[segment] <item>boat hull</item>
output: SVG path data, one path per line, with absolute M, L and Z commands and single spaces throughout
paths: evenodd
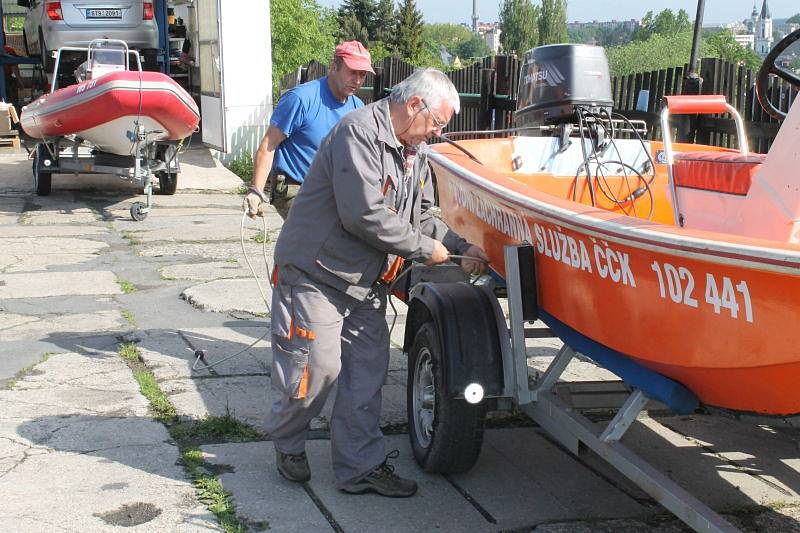
M 770 415 L 788 415 L 800 412 L 800 346 L 797 330 L 800 295 L 800 246 L 689 230 L 606 211 L 547 194 L 472 161 L 451 147 L 438 145 L 430 157 L 436 174 L 443 219 L 464 238 L 484 248 L 491 259 L 491 268 L 504 277 L 503 246 L 527 241 L 534 245 L 539 306 L 556 319 L 593 340 L 685 385 L 706 405 Z
M 91 143 L 102 151 L 122 155 L 129 155 L 133 149 L 133 134 L 137 123 L 143 125 L 148 134 L 147 141 L 179 140 L 188 136 L 197 128 L 200 117 L 196 104 L 188 93 L 167 76 L 156 72 L 122 71 L 107 74 L 96 79 L 67 87 L 43 96 L 24 108 L 20 118 L 21 125 L 27 134 L 38 139 L 54 138 L 73 134 Z

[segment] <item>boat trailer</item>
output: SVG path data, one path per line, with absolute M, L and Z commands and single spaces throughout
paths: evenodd
M 660 402 L 679 414 L 691 413 L 700 404 L 694 394 L 677 382 L 650 370 L 576 332 L 536 306 L 536 282 L 532 245 L 506 245 L 504 252 L 506 270 L 505 287 L 454 282 L 437 281 L 434 273 L 416 281 L 410 276 L 404 351 L 409 356 L 408 402 L 409 434 L 415 459 L 427 472 L 452 473 L 468 470 L 477 460 L 482 440 L 482 421 L 488 405 L 497 410 L 518 409 L 526 414 L 563 447 L 578 456 L 584 446 L 594 452 L 687 525 L 698 532 L 735 532 L 737 528 L 622 443 L 622 438 L 651 399 Z M 559 379 L 577 353 L 584 354 L 623 379 L 628 396 L 608 424 L 601 429 L 561 397 Z M 525 338 L 559 337 L 565 343 L 545 371 L 534 376 L 529 373 Z M 508 321 L 499 302 L 504 296 L 508 302 Z M 537 318 L 549 328 L 531 327 Z M 570 382 L 570 386 L 578 386 L 583 382 Z

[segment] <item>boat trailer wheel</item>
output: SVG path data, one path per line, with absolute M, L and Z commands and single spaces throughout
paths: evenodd
M 484 420 L 486 409 L 485 404 L 470 404 L 462 398 L 454 398 L 447 394 L 444 370 L 446 362 L 441 349 L 436 326 L 431 320 L 422 324 L 417 331 L 409 354 L 407 392 L 407 415 L 409 426 L 409 439 L 415 459 L 424 471 L 434 473 L 456 473 L 468 471 L 476 462 L 482 448 Z
M 136 201 L 132 204 L 130 210 L 131 217 L 136 221 L 143 221 L 147 216 L 149 211 L 147 208 L 145 203 Z

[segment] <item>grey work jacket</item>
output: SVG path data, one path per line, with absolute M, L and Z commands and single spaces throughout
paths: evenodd
M 387 256 L 391 254 L 418 261 L 427 261 L 433 252 L 433 239 L 440 240 L 451 253 L 462 254 L 470 245 L 427 211 L 433 202 L 433 189 L 424 148 L 417 154 L 411 178 L 405 181 L 402 147 L 397 144 L 389 118 L 389 101 L 385 99 L 348 113 L 335 127 L 323 141 L 283 226 L 276 245 L 275 260 L 279 268 L 291 265 L 315 280 L 328 285 L 359 300 L 364 300 L 387 266 Z

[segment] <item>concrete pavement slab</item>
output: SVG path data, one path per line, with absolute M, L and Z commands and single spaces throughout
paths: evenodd
M 163 278 L 196 281 L 210 281 L 218 279 L 252 277 L 252 273 L 243 260 L 231 258 L 235 261 L 193 263 L 170 265 L 159 270 Z M 260 279 L 267 281 L 270 277 L 261 255 L 250 261 Z
M 199 146 L 183 152 L 180 156 L 181 172 L 178 179 L 179 189 L 202 190 L 229 190 L 236 191 L 243 183 L 241 179 L 212 156 L 208 148 Z
M 322 440 L 308 441 L 306 447 L 312 472 L 309 487 L 342 531 L 352 532 L 463 531 L 495 531 L 482 517 L 443 477 L 426 474 L 413 465 L 406 436 L 387 437 L 387 451 L 398 447 L 402 456 L 393 461 L 399 474 L 416 480 L 420 487 L 417 496 L 407 499 L 390 499 L 372 495 L 349 495 L 336 490 L 331 468 L 329 442 Z M 255 521 L 268 521 L 272 529 L 279 531 L 308 531 L 307 521 L 313 520 L 316 530 L 328 530 L 332 526 L 320 521 L 321 516 L 300 485 L 289 482 L 280 477 L 275 468 L 275 452 L 271 442 L 205 446 L 201 448 L 210 463 L 231 466 L 234 472 L 222 474 L 220 478 L 225 488 L 233 493 L 240 515 Z
M 786 491 L 784 487 L 790 487 L 797 476 L 784 467 L 761 476 L 716 454 L 712 448 L 702 446 L 688 435 L 680 434 L 661 424 L 656 420 L 645 416 L 639 418 L 630 428 L 623 438 L 622 443 L 707 505 L 718 511 L 758 505 L 793 503 L 797 500 L 795 491 Z M 588 452 L 581 460 L 616 482 L 621 487 L 627 487 L 631 494 L 644 494 L 597 456 Z M 719 432 L 715 438 L 727 440 L 733 433 L 730 429 Z M 782 481 L 781 485 L 772 483 L 770 477 L 776 475 Z M 765 454 L 769 454 L 769 439 L 762 443 Z
M 737 420 L 727 416 L 689 416 L 683 417 L 674 416 L 670 417 L 658 417 L 657 421 L 677 433 L 685 436 L 715 455 L 774 488 L 784 494 L 784 503 L 797 503 L 800 492 L 800 431 L 796 428 L 771 427 L 764 423 L 755 423 Z
M 191 212 L 194 208 L 229 208 L 240 211 L 244 197 L 238 194 L 214 192 L 198 192 L 182 191 L 175 195 L 158 195 L 154 197 L 157 202 L 159 209 L 171 209 Z M 103 203 L 108 214 L 115 211 L 122 213 L 128 209 L 133 201 L 141 201 L 141 199 L 120 195 L 104 195 L 100 193 L 88 193 L 82 196 L 95 202 Z
M 0 244 L 3 248 L 4 253 L 0 258 L 0 272 L 7 273 L 46 270 L 52 267 L 81 264 L 88 262 L 97 257 L 103 249 L 108 248 L 108 244 L 97 241 L 67 237 L 15 237 L 11 238 L 0 238 Z M 22 229 L 25 227 L 17 226 Z
M 140 416 L 147 416 L 148 403 L 139 392 L 139 388 L 124 362 L 115 354 L 89 356 L 70 353 L 53 355 L 46 361 L 37 366 L 35 370 L 17 382 L 12 390 L 0 390 L 0 419 L 35 418 L 53 416 L 82 415 Z
M 634 516 L 652 511 L 639 503 L 630 496 L 574 459 L 571 455 L 554 444 L 534 428 L 488 430 L 485 434 L 483 449 L 476 466 L 466 474 L 453 475 L 454 481 L 476 499 L 487 512 L 497 520 L 497 529 L 529 527 L 554 520 L 613 518 Z
M 145 221 L 120 220 L 113 222 L 117 230 L 131 232 L 135 239 L 143 243 L 164 241 L 173 242 L 189 242 L 239 240 L 241 233 L 241 214 L 235 213 L 218 214 L 212 215 L 201 213 L 192 214 L 188 213 L 182 216 L 168 216 L 148 217 Z M 246 226 L 244 230 L 245 240 L 250 240 L 259 232 L 251 226 Z
M 800 465 L 800 451 L 795 440 L 788 433 L 772 431 L 725 417 L 696 415 L 698 416 L 672 417 L 652 419 L 643 418 L 633 427 L 629 446 L 642 454 L 655 452 L 652 462 L 669 473 L 679 484 L 694 494 L 703 494 L 702 499 L 717 510 L 751 504 L 789 503 L 794 504 L 800 503 L 800 475 L 797 470 Z
M 93 271 L 91 272 L 63 272 L 0 274 L 0 299 L 7 298 L 34 298 L 73 295 L 105 295 L 122 294 L 116 275 L 109 271 Z
M 25 224 L 34 225 L 45 225 L 80 224 L 80 225 L 97 223 L 101 220 L 98 213 L 87 208 L 64 208 L 60 209 L 33 211 L 26 211 L 23 217 Z
M 242 376 L 236 377 L 205 378 L 168 380 L 160 382 L 160 387 L 169 397 L 179 415 L 195 419 L 201 419 L 211 416 L 223 416 L 230 415 L 253 426 L 260 431 L 264 431 L 266 417 L 271 402 L 269 398 L 270 380 L 269 376 Z
M 245 279 L 227 279 L 217 280 L 190 287 L 184 290 L 180 296 L 200 310 L 213 312 L 224 313 L 239 311 L 255 314 L 269 313 L 267 302 L 271 302 L 271 284 L 261 281 L 261 287 L 264 293 L 263 298 L 255 279 Z
M 248 521 L 266 523 L 270 530 L 285 532 L 331 531 L 330 525 L 301 485 L 288 482 L 279 477 L 275 469 L 274 447 L 268 442 L 254 442 L 251 443 L 211 445 L 201 447 L 207 461 L 224 469 L 233 469 L 228 473 L 222 473 L 219 477 L 226 490 L 232 493 L 237 509 L 237 514 Z M 321 447 L 323 443 L 311 442 L 308 449 Z M 315 462 L 312 466 L 316 470 L 323 468 Z
M 146 257 L 194 256 L 209 260 L 223 260 L 236 259 L 243 262 L 241 243 L 237 239 L 236 243 L 231 241 L 210 243 L 189 243 L 185 242 L 171 243 L 149 243 L 136 246 L 136 252 L 140 255 Z M 246 242 L 246 251 L 251 261 L 263 262 L 262 245 L 252 241 Z M 272 246 L 268 245 L 266 250 L 272 266 Z
M 0 227 L 0 238 L 29 238 L 36 237 L 40 238 L 53 237 L 76 237 L 103 236 L 109 234 L 110 229 L 100 226 L 93 226 L 89 225 L 79 226 L 52 226 L 48 227 L 23 225 L 18 225 L 7 227 Z
M 268 374 L 271 362 L 271 353 L 268 335 L 245 352 L 213 366 L 213 373 L 203 368 L 241 351 L 267 332 L 268 322 L 262 327 L 187 328 L 179 331 L 139 332 L 141 341 L 138 345 L 142 358 L 158 380 L 203 377 L 211 375 L 221 376 L 236 375 Z M 196 370 L 192 370 L 195 360 L 195 353 L 197 349 L 206 351 L 206 363 L 199 362 Z
M 128 323 L 117 310 L 109 310 L 92 313 L 86 313 L 63 315 L 64 314 L 36 316 L 8 313 L 0 310 L 0 341 L 5 341 L 25 339 L 38 339 L 65 333 L 72 335 L 87 334 L 95 334 L 100 332 L 123 331 L 130 327 Z
M 124 523 L 113 514 L 125 506 L 148 504 L 154 512 L 142 517 L 141 530 L 156 531 L 217 531 L 214 516 L 194 499 L 194 488 L 184 477 L 181 467 L 177 465 L 178 453 L 176 446 L 164 443 L 166 433 L 163 426 L 150 420 L 106 420 L 102 419 L 93 423 L 81 420 L 74 426 L 65 426 L 64 430 L 72 432 L 47 442 L 49 453 L 30 455 L 21 458 L 16 466 L 6 473 L 0 486 L 0 497 L 4 502 L 0 515 L 0 522 L 14 531 L 30 517 L 52 523 L 67 531 L 112 531 Z M 161 434 L 159 440 L 141 439 L 154 436 L 145 429 L 146 425 L 157 426 Z M 35 425 L 37 421 L 22 423 L 18 431 L 24 435 L 27 430 L 26 424 Z M 91 447 L 91 437 L 103 439 Z M 79 435 L 74 430 L 84 430 Z

